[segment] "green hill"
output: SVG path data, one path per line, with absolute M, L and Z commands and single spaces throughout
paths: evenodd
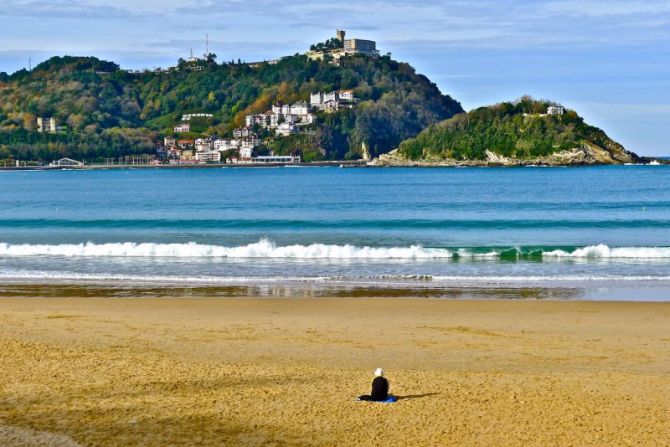
M 380 158 L 378 164 L 416 164 L 513 165 L 536 164 L 558 165 L 585 164 L 615 164 L 637 162 L 640 158 L 609 138 L 601 129 L 588 125 L 574 110 L 566 110 L 556 114 L 547 114 L 548 109 L 559 105 L 548 101 L 537 101 L 527 96 L 513 103 L 503 103 L 488 107 L 482 107 L 467 113 L 460 114 L 442 122 L 430 126 L 415 137 L 402 142 L 397 150 Z
M 352 90 L 360 102 L 353 110 L 344 110 L 331 114 L 319 114 L 312 132 L 268 141 L 267 145 L 278 153 L 299 153 L 305 160 L 359 158 L 361 145 L 365 143 L 372 157 L 387 152 L 426 127 L 463 111 L 460 104 L 442 93 L 424 76 L 417 74 L 410 65 L 395 61 L 387 56 L 376 58 L 353 56 L 343 58 L 338 66 L 322 61 L 311 61 L 304 55 L 295 55 L 271 63 L 249 64 L 234 62 L 218 64 L 212 57 L 193 63 L 181 60 L 177 68 L 169 71 L 132 73 L 120 70 L 117 64 L 88 57 L 55 57 L 37 66 L 31 71 L 22 70 L 11 75 L 0 74 L 0 159 L 14 159 L 48 161 L 65 156 L 79 159 L 96 160 L 133 154 L 154 153 L 156 145 L 186 113 L 208 113 L 214 116 L 199 129 L 205 135 L 229 136 L 234 128 L 243 124 L 245 115 L 265 111 L 276 101 L 287 103 L 309 99 L 310 92 Z M 37 133 L 36 117 L 55 117 L 60 127 L 56 133 Z

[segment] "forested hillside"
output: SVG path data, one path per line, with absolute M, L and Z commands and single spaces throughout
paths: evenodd
M 429 160 L 436 162 L 444 161 L 507 164 L 541 163 L 552 164 L 577 164 L 624 163 L 637 161 L 640 157 L 627 151 L 619 144 L 612 140 L 600 129 L 589 125 L 573 110 L 565 110 L 556 103 L 535 100 L 529 97 L 524 97 L 519 100 L 476 109 L 430 126 L 415 137 L 403 142 L 387 159 L 414 161 Z M 551 109 L 560 110 L 560 113 L 550 114 Z
M 264 111 L 277 101 L 288 103 L 309 99 L 310 93 L 322 91 L 351 90 L 360 101 L 355 108 L 331 114 L 320 114 L 311 132 L 268 141 L 266 145 L 278 152 L 298 152 L 305 160 L 359 158 L 361 144 L 365 143 L 372 156 L 387 152 L 428 126 L 462 112 L 460 104 L 439 91 L 437 87 L 407 64 L 397 62 L 386 56 L 375 58 L 356 56 L 343 58 L 339 67 L 324 61 L 310 61 L 306 56 L 296 55 L 271 63 L 249 64 L 234 62 L 219 64 L 212 58 L 198 62 L 198 71 L 182 60 L 175 71 L 131 73 L 119 69 L 116 64 L 92 58 L 70 57 L 54 57 L 29 71 L 23 70 L 10 75 L 0 73 L 0 159 L 14 159 L 48 161 L 66 156 L 88 160 L 99 160 L 131 154 L 153 153 L 156 145 L 186 113 L 211 113 L 213 117 L 201 134 L 226 136 L 243 123 L 245 115 Z M 60 125 L 57 133 L 37 133 L 35 125 L 37 117 L 54 117 Z

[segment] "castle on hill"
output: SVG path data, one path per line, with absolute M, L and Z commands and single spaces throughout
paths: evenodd
M 371 40 L 357 39 L 346 39 L 346 31 L 342 30 L 337 30 L 335 39 L 330 42 L 338 42 L 337 47 L 333 48 L 323 48 L 325 49 L 314 48 L 305 54 L 312 60 L 323 60 L 331 57 L 334 63 L 338 63 L 340 58 L 350 55 L 361 55 L 371 57 L 379 57 L 379 52 L 376 47 L 376 42 Z

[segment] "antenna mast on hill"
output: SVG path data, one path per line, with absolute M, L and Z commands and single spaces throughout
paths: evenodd
M 31 57 L 29 57 L 29 71 L 32 71 Z
M 207 58 L 209 56 L 209 52 L 208 37 L 208 33 L 206 33 L 206 52 L 205 57 Z

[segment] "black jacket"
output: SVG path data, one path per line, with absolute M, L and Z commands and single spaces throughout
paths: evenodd
M 372 400 L 379 401 L 384 401 L 388 399 L 389 384 L 387 380 L 383 377 L 375 377 L 372 383 L 372 390 L 371 394 Z

